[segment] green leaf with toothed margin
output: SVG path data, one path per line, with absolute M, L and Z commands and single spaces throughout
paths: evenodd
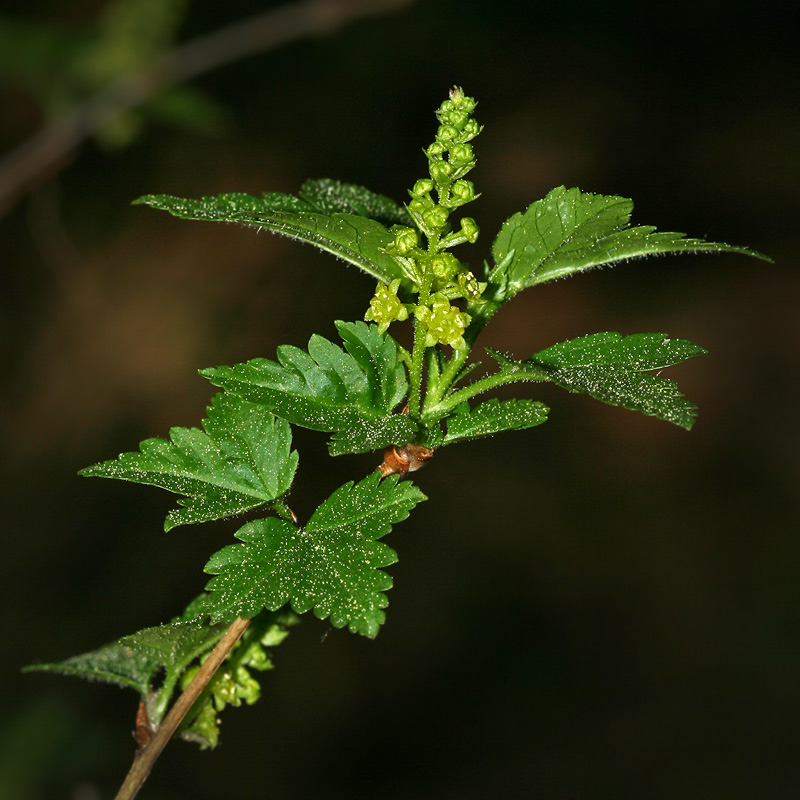
M 383 251 L 393 237 L 387 227 L 396 224 L 412 225 L 408 212 L 388 198 L 358 186 L 330 180 L 315 180 L 304 184 L 298 197 L 281 193 L 266 193 L 261 197 L 240 193 L 231 193 L 197 199 L 188 199 L 165 195 L 146 195 L 133 202 L 166 211 L 175 216 L 185 219 L 230 222 L 272 231 L 309 244 L 331 253 L 387 284 L 396 278 L 404 278 L 399 265 Z
M 349 482 L 335 491 L 314 513 L 305 528 L 299 528 L 285 520 L 274 518 L 260 519 L 246 524 L 235 535 L 242 543 L 227 546 L 213 555 L 204 570 L 215 575 L 208 584 L 212 619 L 248 618 L 260 612 L 262 608 L 277 609 L 289 602 L 296 613 L 312 610 L 319 619 L 330 618 L 331 624 L 373 638 L 385 620 L 386 592 L 392 585 L 392 578 L 381 569 L 396 562 L 396 552 L 378 540 L 387 534 L 393 525 L 406 518 L 413 507 L 426 497 L 409 481 L 398 483 L 398 475 L 382 480 L 376 471 L 356 484 Z
M 170 511 L 165 522 L 165 531 L 180 525 L 231 517 L 266 506 L 284 495 L 290 488 L 298 463 L 297 451 L 290 451 L 291 433 L 288 423 L 273 416 L 264 406 L 239 397 L 220 393 L 212 399 L 202 429 L 172 427 L 169 440 L 154 438 L 142 441 L 139 452 L 122 453 L 117 459 L 100 463 L 79 472 L 82 476 L 113 478 L 157 486 L 183 496 L 178 502 L 181 507 Z
M 746 248 L 686 237 L 683 233 L 659 232 L 652 226 L 629 227 L 634 202 L 624 197 L 599 195 L 561 186 L 553 190 L 544 198 L 530 205 L 525 212 L 515 214 L 504 223 L 493 245 L 493 256 L 497 266 L 490 279 L 497 300 L 502 301 L 529 287 L 596 267 L 651 255 L 690 251 L 734 252 L 770 261 L 767 257 Z
M 291 346 L 282 346 L 277 349 L 277 362 L 262 358 L 235 365 L 202 370 L 201 374 L 214 384 L 254 402 L 263 404 L 272 412 L 296 425 L 333 434 L 328 447 L 332 455 L 366 452 L 392 445 L 404 445 L 413 440 L 419 428 L 407 415 L 394 412 L 408 389 L 405 368 L 399 358 L 397 345 L 389 335 L 379 333 L 376 326 L 360 322 L 336 322 L 345 350 L 318 335 L 311 336 L 307 351 Z
M 501 401 L 495 397 L 470 409 L 467 402 L 457 406 L 452 415 L 447 418 L 447 431 L 441 446 L 445 446 L 455 442 L 487 436 L 507 430 L 520 430 L 536 426 L 543 423 L 547 420 L 548 409 L 543 403 L 527 399 L 514 399 Z
M 503 372 L 520 375 L 521 380 L 550 381 L 572 392 L 588 394 L 603 402 L 641 412 L 689 429 L 693 426 L 697 413 L 697 406 L 683 396 L 673 381 L 649 373 L 678 363 L 706 352 L 703 348 L 687 340 L 671 339 L 660 333 L 643 333 L 624 336 L 615 332 L 602 332 L 563 342 L 541 351 L 525 361 L 516 361 L 494 351 L 488 351 L 499 363 Z
M 35 664 L 24 668 L 25 672 L 49 672 L 113 684 L 134 689 L 144 701 L 151 696 L 156 677 L 163 669 L 164 675 L 159 681 L 159 686 L 169 690 L 161 703 L 157 701 L 149 705 L 150 721 L 156 724 L 160 721 L 177 679 L 190 662 L 213 647 L 228 627 L 227 623 L 212 623 L 199 619 L 188 621 L 175 621 L 143 630 L 97 649 L 56 663 Z

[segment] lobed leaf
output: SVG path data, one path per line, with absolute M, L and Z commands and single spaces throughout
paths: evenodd
M 388 198 L 358 186 L 330 180 L 307 181 L 301 189 L 299 197 L 281 193 L 266 193 L 261 197 L 240 193 L 230 193 L 194 200 L 165 195 L 146 195 L 133 202 L 167 211 L 172 215 L 185 219 L 231 222 L 268 230 L 308 243 L 339 257 L 387 284 L 403 275 L 398 263 L 383 251 L 393 237 L 386 226 L 396 224 L 412 225 L 408 212 Z
M 142 441 L 139 452 L 123 453 L 117 459 L 100 463 L 80 471 L 80 475 L 121 479 L 160 487 L 185 496 L 178 501 L 182 507 L 169 512 L 165 522 L 165 531 L 179 525 L 230 517 L 266 506 L 286 493 L 290 488 L 298 463 L 297 451 L 290 452 L 291 432 L 286 420 L 277 419 L 262 406 L 237 396 L 220 393 L 213 398 L 207 412 L 209 417 L 203 421 L 204 431 L 196 428 L 171 428 L 169 440 L 154 438 Z
M 357 484 L 350 482 L 335 491 L 314 513 L 305 528 L 298 528 L 285 520 L 274 518 L 256 520 L 245 525 L 236 535 L 242 544 L 229 545 L 213 555 L 205 567 L 206 572 L 216 575 L 206 586 L 215 605 L 214 619 L 231 619 L 237 616 L 252 617 L 264 608 L 275 610 L 289 602 L 297 614 L 312 610 L 319 619 L 329 618 L 335 627 L 348 626 L 351 631 L 374 638 L 385 619 L 386 592 L 392 585 L 392 579 L 380 569 L 397 561 L 396 552 L 378 540 L 390 531 L 392 525 L 406 518 L 413 507 L 426 497 L 410 482 L 398 483 L 397 475 L 382 480 L 376 471 Z
M 529 428 L 544 423 L 547 419 L 548 409 L 543 403 L 526 399 L 516 399 L 501 401 L 497 398 L 493 398 L 470 409 L 467 403 L 463 403 L 456 408 L 451 416 L 447 418 L 447 431 L 441 446 L 459 441 L 491 435 L 506 430 L 519 430 Z
M 531 380 L 550 381 L 572 392 L 588 394 L 603 402 L 641 412 L 689 429 L 693 426 L 697 413 L 697 406 L 682 395 L 673 381 L 647 372 L 673 365 L 707 351 L 687 340 L 672 340 L 659 333 L 646 333 L 624 336 L 615 332 L 603 332 L 560 343 L 544 350 L 524 361 L 517 361 L 490 351 L 500 364 L 503 371 L 529 376 Z
M 724 251 L 741 253 L 770 261 L 764 256 L 746 248 L 686 237 L 683 233 L 657 232 L 653 226 L 628 227 L 634 203 L 627 198 L 586 193 L 576 188 L 567 189 L 562 186 L 552 190 L 545 198 L 530 205 L 525 212 L 515 214 L 504 223 L 493 245 L 493 256 L 498 267 L 490 279 L 501 302 L 528 287 L 603 265 L 612 265 L 626 260 L 649 255 L 690 251 Z
M 256 359 L 237 365 L 206 369 L 200 373 L 214 384 L 230 392 L 267 407 L 270 411 L 296 425 L 334 434 L 328 447 L 332 455 L 365 452 L 393 444 L 404 445 L 413 439 L 417 431 L 417 425 L 405 415 L 392 412 L 408 391 L 405 369 L 399 358 L 396 344 L 391 337 L 379 334 L 376 326 L 360 322 L 337 322 L 336 326 L 344 342 L 345 351 L 319 335 L 311 336 L 307 352 L 292 346 L 282 346 L 277 349 L 278 362 L 265 359 Z

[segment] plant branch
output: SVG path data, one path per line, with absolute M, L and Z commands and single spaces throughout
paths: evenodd
M 159 91 L 188 81 L 221 66 L 302 38 L 329 35 L 338 28 L 355 20 L 396 10 L 409 5 L 414 0 L 301 0 L 254 16 L 178 46 L 155 62 L 121 77 L 64 115 L 54 120 L 17 147 L 0 162 L 0 218 L 26 194 L 59 172 L 71 159 L 79 145 L 119 114 L 142 104 Z
M 423 420 L 433 418 L 438 419 L 450 413 L 456 406 L 472 397 L 500 386 L 518 382 L 544 382 L 550 379 L 549 375 L 543 370 L 537 375 L 532 370 L 524 372 L 499 372 L 491 374 L 460 389 L 439 402 L 426 409 L 422 416 Z
M 465 332 L 464 337 L 467 346 L 462 350 L 454 351 L 450 360 L 442 371 L 435 385 L 426 395 L 422 411 L 424 417 L 431 409 L 440 408 L 442 399 L 446 396 L 459 374 L 463 366 L 468 359 L 475 341 L 485 325 L 485 320 L 473 315 L 473 319 Z M 468 312 L 473 313 L 473 309 L 468 307 Z
M 408 403 L 410 416 L 415 419 L 419 417 L 421 409 L 421 398 L 423 363 L 424 359 L 426 331 L 415 314 L 414 319 L 414 334 L 412 356 L 412 361 L 409 367 L 409 394 Z M 418 298 L 418 307 L 423 307 L 429 302 L 431 278 L 426 278 L 420 287 Z
M 250 624 L 251 620 L 237 617 L 212 651 L 186 689 L 175 702 L 160 726 L 148 743 L 137 752 L 132 766 L 114 800 L 133 800 L 150 773 L 156 761 L 177 730 L 184 718 L 208 684 L 233 647 Z

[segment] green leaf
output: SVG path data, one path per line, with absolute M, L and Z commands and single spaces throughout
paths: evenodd
M 212 649 L 228 627 L 228 623 L 212 623 L 201 620 L 176 621 L 163 625 L 145 629 L 90 652 L 69 658 L 61 662 L 32 665 L 25 668 L 24 672 L 41 671 L 79 677 L 87 680 L 104 682 L 135 689 L 143 700 L 147 701 L 150 722 L 157 725 L 162 719 L 176 682 L 180 675 L 195 658 Z M 154 679 L 159 676 L 159 690 L 154 694 Z
M 391 337 L 379 335 L 376 326 L 358 322 L 350 323 L 336 322 L 347 352 L 319 335 L 311 336 L 307 352 L 292 346 L 280 346 L 277 351 L 278 362 L 265 359 L 256 359 L 237 365 L 206 369 L 200 373 L 214 384 L 254 402 L 264 404 L 269 410 L 292 423 L 314 430 L 334 433 L 329 446 L 332 455 L 370 451 L 393 444 L 402 445 L 412 441 L 417 431 L 417 425 L 406 415 L 392 412 L 408 391 L 405 369 L 399 360 L 396 343 Z
M 165 531 L 179 525 L 230 517 L 266 506 L 289 491 L 299 461 L 296 451 L 290 453 L 291 435 L 289 425 L 283 420 L 274 418 L 262 405 L 220 393 L 213 398 L 207 411 L 208 417 L 203 423 L 206 432 L 196 428 L 171 428 L 169 440 L 155 438 L 142 441 L 139 452 L 124 453 L 115 460 L 104 462 L 82 470 L 81 475 L 120 479 L 157 486 L 185 496 L 177 502 L 184 507 L 172 510 L 166 518 Z
M 452 416 L 447 418 L 447 432 L 441 446 L 459 441 L 491 435 L 506 430 L 519 430 L 536 426 L 545 422 L 547 418 L 548 409 L 543 403 L 526 399 L 516 399 L 501 401 L 495 397 L 470 409 L 466 402 L 456 407 Z
M 625 260 L 651 255 L 687 251 L 724 251 L 741 253 L 770 261 L 765 256 L 745 248 L 697 239 L 687 239 L 683 233 L 657 232 L 653 226 L 628 227 L 634 202 L 622 197 L 591 194 L 561 186 L 551 191 L 545 198 L 534 203 L 523 213 L 516 213 L 504 223 L 493 245 L 493 256 L 498 267 L 490 278 L 500 299 L 507 299 L 525 288 L 603 265 L 612 265 Z
M 588 394 L 603 402 L 641 412 L 689 429 L 693 426 L 698 408 L 682 395 L 673 381 L 645 372 L 665 368 L 706 352 L 703 348 L 687 340 L 672 340 L 659 333 L 644 333 L 624 336 L 615 332 L 603 332 L 560 343 L 544 350 L 524 361 L 515 361 L 490 350 L 505 372 L 519 374 L 524 379 L 552 382 L 572 392 Z
M 181 671 L 193 660 L 213 647 L 228 627 L 223 623 L 209 624 L 208 620 L 196 619 L 187 621 L 174 621 L 170 623 L 145 629 L 134 634 L 122 637 L 118 643 L 144 655 L 154 662 L 171 670 Z
M 229 621 L 211 623 L 207 613 L 214 608 L 206 595 L 201 595 L 187 607 L 182 616 L 166 624 L 145 629 L 93 651 L 55 663 L 30 665 L 23 672 L 48 672 L 114 684 L 135 689 L 145 703 L 150 724 L 157 727 L 165 716 L 176 685 L 184 689 L 198 669 L 194 664 L 214 648 L 229 626 Z M 297 623 L 297 617 L 286 609 L 274 613 L 260 614 L 248 628 L 185 721 L 181 736 L 200 743 L 203 748 L 215 745 L 218 737 L 218 713 L 226 704 L 239 705 L 243 701 L 251 704 L 258 699 L 259 687 L 247 670 L 269 670 L 272 665 L 268 649 L 280 644 L 288 634 L 288 628 Z M 216 714 L 200 713 L 212 701 Z M 191 620 L 185 617 L 200 611 L 200 616 Z
M 391 578 L 380 569 L 397 561 L 396 552 L 378 540 L 389 532 L 392 525 L 406 518 L 413 507 L 426 498 L 410 481 L 399 483 L 395 475 L 381 481 L 377 471 L 356 484 L 350 482 L 339 488 L 314 513 L 305 528 L 298 528 L 285 520 L 274 518 L 256 520 L 245 525 L 236 535 L 242 544 L 230 545 L 214 554 L 205 567 L 206 572 L 216 575 L 207 586 L 217 610 L 214 618 L 252 617 L 265 607 L 274 610 L 289 602 L 297 614 L 312 610 L 319 619 L 329 618 L 334 627 L 349 626 L 351 631 L 374 638 L 385 619 L 384 610 L 388 602 L 384 592 L 393 586 Z
M 371 191 L 363 187 L 330 179 L 307 180 L 300 189 L 299 195 L 318 211 L 329 214 L 340 213 L 352 214 L 378 221 L 387 226 L 400 225 L 411 227 L 414 223 L 406 209 L 388 197 Z
M 78 677 L 91 681 L 98 681 L 135 689 L 142 698 L 146 697 L 153 676 L 159 668 L 159 664 L 150 654 L 133 650 L 117 641 L 90 652 L 71 657 L 61 662 L 35 664 L 24 667 L 22 672 L 46 672 Z
M 366 375 L 368 385 L 372 387 L 374 404 L 383 409 L 393 409 L 404 399 L 408 388 L 405 368 L 399 359 L 397 344 L 391 336 L 380 334 L 377 326 L 360 322 L 348 323 L 336 320 L 335 325 L 347 351 L 360 369 Z
M 164 210 L 175 216 L 187 219 L 233 222 L 271 231 L 308 243 L 338 256 L 385 283 L 403 276 L 400 265 L 382 251 L 394 239 L 385 224 L 411 224 L 407 213 L 388 198 L 357 186 L 330 180 L 308 181 L 302 188 L 299 197 L 281 193 L 266 193 L 261 198 L 237 192 L 194 200 L 164 195 L 147 195 L 133 202 Z

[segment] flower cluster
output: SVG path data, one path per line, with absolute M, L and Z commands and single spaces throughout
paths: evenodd
M 472 318 L 450 302 L 462 298 L 478 303 L 486 284 L 478 281 L 465 264 L 446 250 L 459 244 L 478 240 L 479 228 L 472 217 L 461 218 L 455 231 L 449 217 L 453 211 L 477 198 L 473 183 L 463 178 L 476 164 L 471 142 L 480 132 L 481 128 L 471 115 L 477 103 L 456 86 L 436 113 L 440 123 L 435 140 L 425 151 L 429 164 L 430 178 L 418 180 L 410 192 L 411 199 L 407 208 L 417 228 L 394 226 L 394 237 L 385 250 L 399 265 L 413 292 L 419 294 L 417 303 L 404 303 L 399 299 L 400 280 L 379 284 L 365 319 L 377 322 L 382 333 L 394 321 L 402 321 L 412 314 L 425 329 L 425 347 L 443 343 L 458 348 L 464 346 L 463 333 Z M 427 248 L 422 247 L 421 234 L 427 239 Z
M 243 702 L 251 706 L 259 699 L 261 691 L 260 683 L 250 674 L 251 670 L 264 671 L 272 668 L 271 657 L 265 648 L 279 644 L 289 633 L 281 624 L 271 624 L 258 639 L 252 639 L 248 642 L 240 641 L 224 664 L 216 673 L 208 685 L 207 693 L 195 708 L 194 722 L 182 733 L 183 738 L 196 740 L 204 747 L 215 747 L 219 737 L 219 722 L 218 715 L 226 705 L 240 706 Z M 199 664 L 186 670 L 181 677 L 181 689 L 185 690 L 200 668 Z

